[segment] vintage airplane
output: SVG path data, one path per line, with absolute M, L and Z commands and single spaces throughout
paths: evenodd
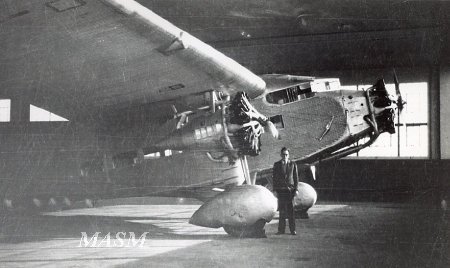
M 381 132 L 394 132 L 394 103 L 401 109 L 403 102 L 397 88 L 397 98 L 388 95 L 382 79 L 364 91 L 342 90 L 338 79 L 324 79 L 306 76 L 270 74 L 257 75 L 222 53 L 165 20 L 140 3 L 129 0 L 82 0 L 34 1 L 15 2 L 17 13 L 2 20 L 3 71 L 0 77 L 3 97 L 17 96 L 17 90 L 30 98 L 24 99 L 68 118 L 70 122 L 46 123 L 47 128 L 29 124 L 1 124 L 2 161 L 3 171 L 2 192 L 4 205 L 9 208 L 23 199 L 31 200 L 35 205 L 63 203 L 69 205 L 73 199 L 155 195 L 196 197 L 206 202 L 191 218 L 191 223 L 212 228 L 222 227 L 233 235 L 260 228 L 274 216 L 277 201 L 269 190 L 255 184 L 258 172 L 270 169 L 279 158 L 279 149 L 288 145 L 294 160 L 310 165 L 329 159 L 344 157 L 372 144 Z M 18 186 L 19 177 L 28 177 L 25 185 Z M 13 154 L 15 163 L 7 164 Z

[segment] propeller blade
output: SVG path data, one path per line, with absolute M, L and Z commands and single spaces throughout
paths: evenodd
M 314 181 L 316 181 L 316 167 L 313 165 L 311 165 L 310 168 Z
M 393 74 L 394 78 L 393 76 L 395 86 L 395 90 L 397 95 L 400 95 L 399 83 L 398 78 L 396 74 L 395 69 L 393 70 Z
M 398 123 L 403 122 L 402 109 L 403 111 L 404 106 L 406 103 L 403 99 L 400 90 L 399 81 L 397 75 L 395 71 L 395 69 L 393 69 L 393 76 L 395 86 L 395 90 L 397 97 L 397 101 L 396 101 L 398 109 Z M 403 124 L 405 133 L 406 133 L 406 124 Z
M 277 129 L 273 123 L 269 120 L 267 120 L 265 130 L 270 133 L 271 133 L 272 137 L 276 139 L 279 139 L 279 133 Z
M 393 72 L 395 88 L 395 90 L 397 97 L 397 106 L 400 112 L 403 110 L 404 106 L 406 103 L 403 99 L 400 90 L 399 83 L 397 75 L 394 68 Z

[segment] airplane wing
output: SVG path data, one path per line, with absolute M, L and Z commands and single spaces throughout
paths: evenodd
M 208 77 L 216 83 L 219 88 L 226 93 L 233 93 L 237 90 L 244 90 L 250 95 L 259 95 L 265 88 L 265 81 L 232 59 L 226 56 L 210 46 L 184 31 L 178 28 L 142 5 L 135 1 L 123 0 L 104 0 L 131 18 L 134 23 L 140 23 L 146 26 L 151 33 L 147 38 L 155 47 L 155 54 L 160 57 L 174 57 L 197 71 L 208 75 Z
M 266 88 L 263 80 L 244 67 L 215 49 L 173 25 L 137 2 L 128 0 L 81 1 L 77 0 L 58 0 L 56 1 L 22 1 L 10 9 L 1 12 L 0 19 L 2 27 L 0 44 L 2 48 L 0 52 L 2 91 L 0 95 L 7 96 L 19 91 L 24 95 L 33 96 L 31 102 L 38 107 L 47 108 L 53 112 L 67 118 L 73 118 L 69 113 L 82 113 L 94 115 L 96 111 L 126 108 L 136 105 L 159 102 L 215 89 L 231 95 L 237 90 L 246 91 L 251 97 L 260 93 Z

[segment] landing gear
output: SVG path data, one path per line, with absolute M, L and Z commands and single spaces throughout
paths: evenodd
M 264 227 L 266 223 L 265 219 L 260 219 L 255 223 L 249 226 L 238 227 L 229 225 L 223 226 L 224 229 L 230 236 L 242 238 L 264 238 L 268 237 L 266 236 Z

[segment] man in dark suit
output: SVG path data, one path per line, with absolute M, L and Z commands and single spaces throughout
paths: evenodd
M 278 229 L 278 234 L 285 234 L 286 218 L 290 219 L 289 220 L 289 227 L 291 235 L 296 235 L 295 226 L 295 221 L 293 203 L 293 198 L 297 192 L 298 180 L 298 172 L 296 163 L 289 160 L 289 149 L 284 146 L 281 150 L 281 160 L 274 163 L 273 170 L 273 190 L 276 191 L 278 198 L 279 222 Z

